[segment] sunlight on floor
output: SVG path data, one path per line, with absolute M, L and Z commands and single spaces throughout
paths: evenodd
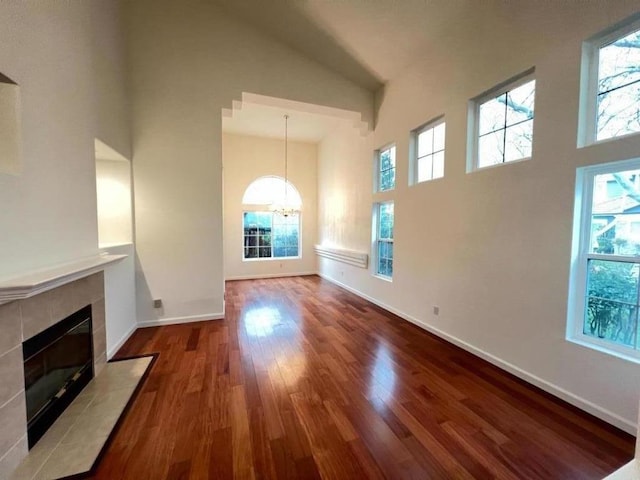
M 278 309 L 273 307 L 259 307 L 257 308 L 252 308 L 244 312 L 243 317 L 245 328 L 248 335 L 254 337 L 264 337 L 273 334 L 274 328 L 277 325 L 281 324 L 281 315 Z
M 390 400 L 394 394 L 396 382 L 395 364 L 386 344 L 380 343 L 377 350 L 375 362 L 371 377 L 369 388 L 369 395 L 373 398 L 377 397 L 383 402 Z

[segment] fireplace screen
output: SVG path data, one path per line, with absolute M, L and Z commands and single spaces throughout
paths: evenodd
M 23 345 L 28 431 L 28 438 L 30 448 L 38 440 L 93 376 L 92 329 L 91 306 L 89 305 L 27 341 Z

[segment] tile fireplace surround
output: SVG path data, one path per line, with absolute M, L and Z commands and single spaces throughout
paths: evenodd
M 106 364 L 106 340 L 104 286 L 104 273 L 101 271 L 65 284 L 39 294 L 0 305 L 0 479 L 6 478 L 27 454 L 27 433 L 22 342 L 32 337 L 86 305 L 91 304 L 93 319 L 93 339 L 95 372 L 96 376 Z

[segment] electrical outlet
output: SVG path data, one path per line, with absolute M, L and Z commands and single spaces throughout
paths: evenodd
M 155 299 L 154 298 L 153 303 L 154 308 L 162 308 L 163 305 L 162 300 L 163 299 Z
M 433 306 L 433 314 L 437 316 L 438 315 L 440 310 L 439 306 Z

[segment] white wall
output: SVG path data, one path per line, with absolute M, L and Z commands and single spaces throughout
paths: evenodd
M 126 155 L 130 154 L 128 119 L 126 112 L 127 99 L 124 76 L 126 69 L 118 1 L 94 0 L 75 2 L 25 2 L 21 0 L 0 1 L 0 72 L 14 80 L 20 86 L 23 157 L 17 175 L 0 174 L 0 278 L 7 278 L 34 269 L 42 268 L 98 254 L 98 230 L 97 226 L 94 139 L 99 137 Z M 0 476 L 12 470 L 26 453 L 26 444 L 19 442 L 0 462 Z M 0 428 L 0 438 L 7 439 L 4 422 Z M 0 337 L 8 333 L 0 330 Z
M 101 249 L 101 253 L 106 253 L 116 255 L 128 255 L 124 259 L 109 266 L 104 273 L 105 300 L 106 350 L 108 360 L 112 357 L 138 327 L 136 315 L 135 272 L 135 250 L 134 245 L 130 243 Z
M 368 252 L 370 248 L 372 208 L 372 170 L 371 166 L 373 159 L 372 136 L 363 137 L 358 130 L 345 127 L 335 131 L 320 143 L 318 149 L 318 238 L 321 243 L 353 250 Z
M 242 91 L 363 112 L 364 118 L 370 120 L 373 115 L 373 95 L 285 46 L 226 16 L 213 3 L 199 0 L 175 1 L 140 0 L 128 3 L 130 54 L 132 68 L 133 130 L 135 152 L 133 160 L 135 190 L 136 222 L 138 315 L 140 320 L 170 320 L 219 316 L 223 310 L 223 269 L 221 127 L 221 109 L 231 107 L 232 100 L 240 100 Z M 153 310 L 152 298 L 163 298 L 164 310 Z
M 243 261 L 243 214 L 242 197 L 247 187 L 257 178 L 268 175 L 283 176 L 284 162 L 284 144 L 283 140 L 233 134 L 223 134 L 222 139 L 223 178 L 224 192 L 224 263 L 225 279 L 256 278 L 284 275 L 307 274 L 316 273 L 316 259 L 313 248 L 317 235 L 317 145 L 312 143 L 288 141 L 288 178 L 301 195 L 303 206 L 301 213 L 301 258 L 253 261 Z
M 111 160 L 96 158 L 96 178 L 99 240 L 100 253 L 126 255 L 124 259 L 109 266 L 104 273 L 106 334 L 107 358 L 111 358 L 137 328 L 135 281 L 135 248 L 133 242 L 131 164 L 127 159 Z M 100 154 L 97 148 L 96 155 Z
M 21 110 L 20 93 L 20 87 L 7 77 L 0 73 L 0 151 L 2 151 L 0 158 L 0 172 L 4 174 L 10 174 L 17 175 L 21 173 L 22 164 Z
M 95 136 L 128 160 L 132 157 L 132 149 L 130 131 L 130 99 L 129 95 L 130 67 L 128 60 L 127 35 L 124 6 L 125 0 L 90 0 L 91 8 L 89 17 L 92 40 L 92 51 L 91 58 L 93 74 L 95 129 Z
M 344 131 L 326 139 L 319 147 L 319 241 L 358 250 L 370 251 L 372 202 L 394 198 L 396 207 L 394 277 L 392 283 L 375 278 L 369 272 L 324 259 L 319 262 L 319 272 L 373 299 L 558 395 L 635 434 L 640 383 L 637 364 L 567 342 L 565 337 L 576 167 L 638 156 L 640 135 L 581 149 L 576 148 L 581 41 L 639 9 L 640 1 L 621 2 L 581 2 L 578 10 L 573 2 L 522 3 L 469 4 L 467 19 L 452 27 L 428 53 L 390 83 L 379 96 L 380 108 L 376 130 L 366 141 Z M 533 160 L 466 174 L 467 102 L 471 98 L 535 65 L 537 85 Z M 444 113 L 447 123 L 445 179 L 408 187 L 409 130 Z M 397 142 L 397 189 L 392 193 L 372 194 L 372 150 L 393 141 Z M 441 307 L 439 317 L 432 313 L 434 305 Z
M 0 277 L 8 277 L 25 271 L 96 254 L 98 250 L 96 208 L 94 140 L 99 137 L 126 154 L 130 153 L 128 121 L 125 114 L 126 96 L 124 77 L 125 66 L 118 3 L 98 0 L 83 2 L 26 2 L 10 0 L 0 4 L 0 29 L 2 36 L 0 47 L 0 71 L 20 85 L 23 151 L 21 175 L 0 175 Z

